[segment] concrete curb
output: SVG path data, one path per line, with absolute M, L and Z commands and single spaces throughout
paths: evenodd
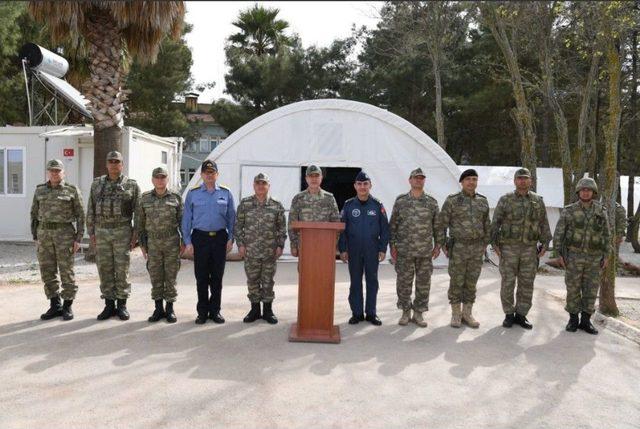
M 622 336 L 640 345 L 640 329 L 629 324 L 620 319 L 607 316 L 604 315 L 597 310 L 593 317 L 593 321 L 617 334 Z M 557 301 L 564 302 L 565 298 L 564 294 L 553 291 L 545 290 L 545 294 Z

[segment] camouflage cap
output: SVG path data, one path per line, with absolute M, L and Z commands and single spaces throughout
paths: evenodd
M 46 166 L 47 170 L 64 170 L 64 165 L 62 161 L 57 159 L 52 159 L 47 162 Z
M 123 162 L 123 157 L 121 153 L 117 151 L 110 151 L 107 155 L 107 161 L 112 160 L 118 160 L 121 162 Z
M 426 176 L 421 168 L 420 167 L 411 171 L 410 176 L 410 178 L 418 177 L 419 176 L 426 177 Z
M 530 170 L 526 168 L 520 168 L 515 172 L 514 177 L 514 178 L 523 177 L 529 177 L 530 179 L 531 175 Z
M 321 175 L 322 175 L 322 171 L 320 167 L 316 165 L 310 165 L 306 168 L 305 175 L 308 176 L 316 174 Z
M 168 172 L 167 168 L 163 166 L 159 166 L 159 167 L 154 168 L 152 172 L 152 177 L 162 176 L 166 177 L 168 176 Z
M 576 186 L 575 191 L 577 194 L 581 190 L 586 188 L 592 190 L 596 195 L 598 192 L 598 187 L 594 179 L 589 177 L 584 177 L 579 180 Z
M 262 173 L 258 173 L 254 178 L 254 182 L 261 182 L 270 183 L 270 179 L 269 176 L 261 172 Z
M 201 167 L 201 171 L 204 172 L 207 170 L 211 170 L 215 172 L 219 171 L 218 170 L 217 165 L 214 161 L 209 160 L 206 160 L 202 163 Z

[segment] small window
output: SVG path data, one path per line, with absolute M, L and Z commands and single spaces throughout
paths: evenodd
M 168 154 L 167 151 L 162 151 L 161 154 L 161 163 L 167 165 L 168 158 Z
M 24 148 L 4 148 L 0 150 L 0 194 L 7 195 L 24 195 Z
M 200 142 L 199 152 L 204 153 L 208 153 L 211 151 L 210 147 L 210 143 L 208 138 L 202 138 L 201 137 Z
M 187 182 L 188 182 L 192 179 L 195 174 L 195 169 L 189 169 L 188 172 Z

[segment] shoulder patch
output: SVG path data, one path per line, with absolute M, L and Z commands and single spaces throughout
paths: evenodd
M 484 199 L 487 199 L 486 196 L 482 195 L 483 194 L 476 193 L 476 196 Z

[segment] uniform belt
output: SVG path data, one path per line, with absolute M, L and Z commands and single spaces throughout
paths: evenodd
M 46 230 L 53 230 L 63 228 L 72 225 L 72 223 L 70 222 L 39 222 L 38 226 Z
M 147 231 L 147 234 L 149 238 L 158 239 L 164 239 L 172 237 L 179 236 L 179 232 L 176 230 L 169 230 L 165 231 L 159 231 L 155 232 Z
M 223 232 L 227 232 L 225 231 L 227 230 L 223 229 L 215 231 L 205 231 L 197 229 L 195 229 L 194 232 L 196 232 L 200 234 L 207 235 L 211 237 L 214 237 Z
M 100 222 L 95 225 L 99 228 L 103 228 L 108 229 L 122 227 L 127 226 L 131 226 L 131 222 L 130 220 L 128 221 L 108 222 Z

